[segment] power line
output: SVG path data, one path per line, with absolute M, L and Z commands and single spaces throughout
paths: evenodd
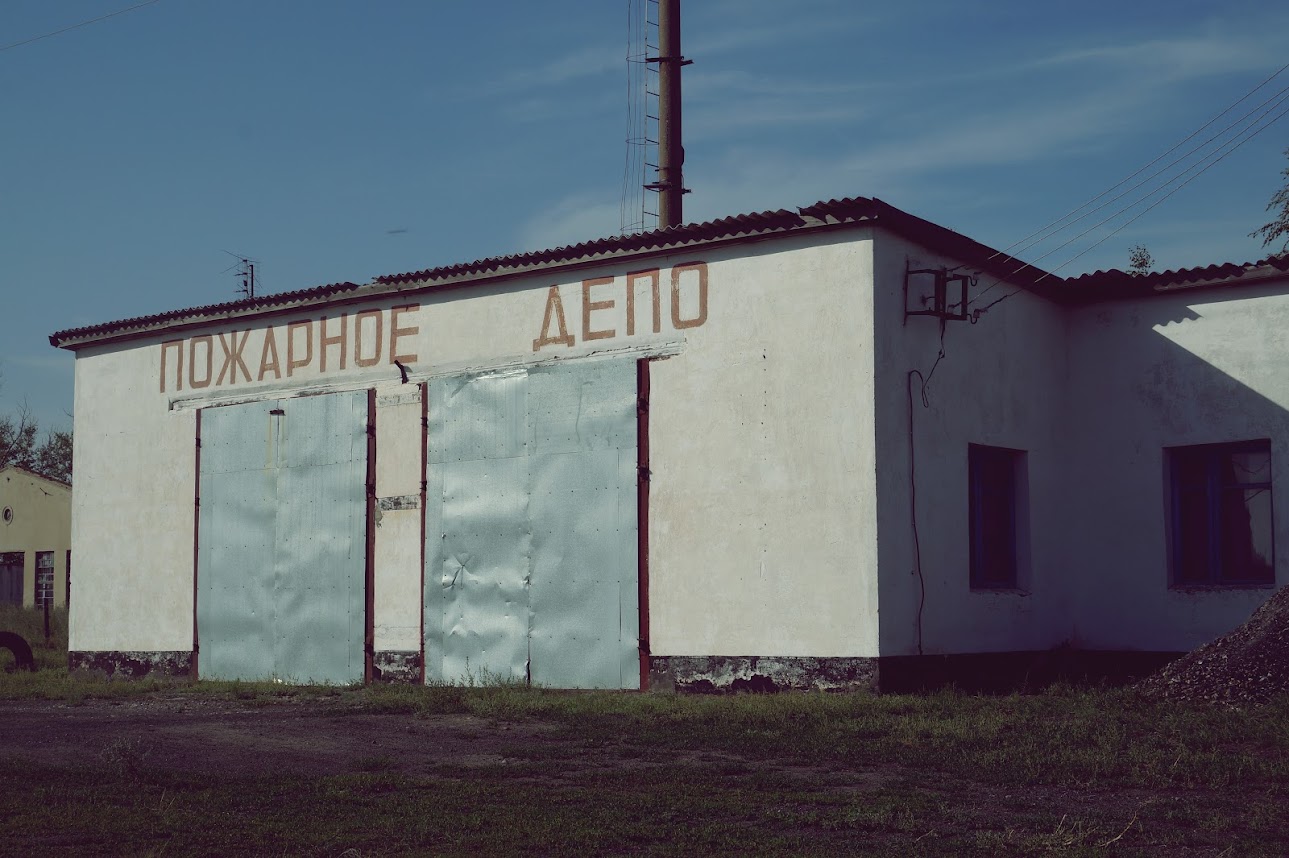
M 1030 239 L 1050 231 L 1062 224 L 1073 215 L 1081 211 L 1088 206 L 1096 202 L 1119 187 L 1125 184 L 1160 161 L 1192 139 L 1204 130 L 1224 116 L 1286 70 L 1289 69 L 1289 64 L 1285 64 L 1238 99 L 1169 149 L 1162 153 L 1154 159 L 1101 193 L 1077 207 L 1061 217 L 1042 228 L 1028 235 L 1000 251 L 997 251 L 991 258 L 1005 254 L 1010 254 L 1013 249 L 1020 248 L 1022 251 L 1037 242 L 1030 242 Z M 1227 131 L 1234 123 L 1227 125 Z M 1073 222 L 1083 218 L 1080 217 Z M 1054 231 L 1059 232 L 1060 228 Z M 1191 152 L 1196 151 L 1192 148 Z M 1223 132 L 1219 132 L 1219 136 Z M 1214 138 L 1209 138 L 1210 141 Z
M 1289 87 L 1284 87 L 1204 141 L 1142 181 L 1107 202 L 1054 230 L 1052 228 L 1146 170 L 1180 147 L 1252 95 L 1288 68 L 1287 64 L 1164 153 L 1117 184 L 1048 226 L 1008 247 L 1008 252 L 1044 231 L 1051 233 L 1038 241 L 1025 244 L 1025 249 L 1052 237 L 1130 193 L 1238 126 L 1244 126 L 1234 135 L 1158 186 L 1067 241 L 1030 262 L 1023 263 L 1010 274 L 1017 274 L 1163 192 L 1163 196 L 1086 248 L 1044 273 L 1039 280 L 1054 274 L 1117 234 L 1152 210 L 1249 141 L 1289 114 L 1289 107 L 1267 120 L 1266 118 L 1289 99 Z M 1023 290 L 1017 289 L 972 312 L 973 323 L 986 311 Z M 975 304 L 989 292 L 1004 282 L 998 279 L 968 303 Z M 1260 110 L 1260 114 L 1246 124 L 1247 117 Z M 997 251 L 990 258 L 1002 255 L 1007 251 Z
M 1220 130 L 1145 178 L 1098 206 L 1087 211 L 1083 214 L 1061 227 L 1049 233 L 1042 238 L 1026 244 L 1021 250 L 1022 252 L 1056 235 L 1060 232 L 1071 227 L 1076 223 L 1102 210 L 1135 191 L 1144 186 L 1170 169 L 1206 147 L 1215 140 L 1222 137 L 1244 122 L 1253 113 L 1271 104 L 1265 111 L 1250 124 L 1256 124 L 1259 120 L 1277 107 L 1289 96 L 1289 86 L 1287 86 L 1228 124 Z M 1066 246 L 1073 241 L 1087 234 L 1088 230 L 1036 259 L 1031 264 L 1035 263 L 1054 252 Z M 1190 170 L 1194 165 L 1184 169 L 1178 175 L 1166 180 L 1161 188 L 1165 187 Z M 1157 189 L 1148 193 L 1140 202 L 1157 192 Z M 1206 158 L 1211 157 L 1212 153 L 1200 157 L 1200 164 Z M 1146 166 L 1132 175 L 1136 176 L 1151 165 Z M 1167 152 L 1154 160 L 1151 164 L 1157 163 Z M 1226 143 L 1219 143 L 1215 151 L 1220 149 Z M 1113 187 L 1100 196 L 1104 196 L 1115 188 Z M 1129 203 L 1129 208 L 1138 203 Z M 1118 213 L 1108 218 L 1113 219 Z M 1176 146 L 1168 152 L 1175 151 Z M 1194 132 L 1188 139 L 1195 136 Z
M 1201 160 L 1165 184 L 1096 225 L 1070 241 L 1074 241 L 1101 225 L 1138 205 L 1202 164 L 1202 168 L 1174 187 L 1149 206 L 1112 230 L 1089 246 L 1037 278 L 1036 283 L 1054 274 L 1117 234 L 1152 210 L 1249 141 L 1289 114 L 1289 107 L 1279 113 L 1256 130 L 1251 126 L 1242 131 L 1241 135 L 1223 144 L 1226 150 L 1214 157 L 1210 153 L 1208 164 Z M 1023 286 L 971 312 L 970 317 L 973 324 L 988 310 L 1025 290 Z M 968 304 L 978 301 L 988 292 L 1004 281 L 998 279 Z M 1254 122 L 1259 121 L 1286 99 L 1282 98 Z M 1013 275 L 1029 267 L 1028 263 L 1013 271 Z
M 57 30 L 0 47 L 1 52 L 55 36 L 144 7 L 161 1 L 159 0 L 146 0 L 127 8 L 122 9 Z
M 1238 138 L 1223 145 L 1229 147 L 1217 157 L 1212 160 L 1188 178 L 1170 190 L 1159 199 L 1143 210 L 1079 253 L 1044 274 L 1037 280 L 1041 280 L 1069 264 L 1096 247 L 1134 222 L 1159 205 L 1167 199 L 1253 138 L 1267 129 L 1289 113 L 1289 108 L 1286 108 L 1261 127 L 1249 133 L 1248 129 L 1245 130 L 1243 140 Z M 1149 198 L 1148 195 L 1132 205 L 1137 205 Z M 1129 206 L 1119 213 L 1123 213 L 1133 206 Z M 1276 107 L 1285 100 L 1283 97 Z M 1187 170 L 1194 169 L 1197 163 Z M 1183 172 L 1175 179 L 1186 174 Z M 1166 185 L 1155 191 L 1162 190 Z
M 1223 147 L 1229 145 L 1229 140 L 1218 145 L 1216 149 L 1204 155 L 1197 161 L 1184 169 L 1179 173 L 1169 178 L 1165 182 L 1141 197 L 1129 203 L 1111 214 L 1105 218 L 1089 227 L 1082 232 L 1067 240 L 1056 247 L 1039 256 L 1030 262 L 1024 264 L 1013 273 L 1018 273 L 1028 267 L 1032 266 L 1056 252 L 1066 247 L 1081 238 L 1082 238 L 1101 226 L 1125 213 L 1134 207 L 1148 200 L 1153 196 L 1168 188 L 1168 187 L 1182 178 L 1197 167 L 1203 164 L 1210 159 L 1216 154 L 1221 151 Z M 1266 116 L 1286 101 L 1289 97 L 1289 87 L 1287 87 L 1271 98 L 1276 99 L 1275 103 L 1265 110 L 1246 127 L 1238 133 L 1234 139 L 1238 138 L 1240 134 L 1244 134 Z M 1210 138 L 1201 145 L 1206 145 L 1213 140 L 1231 130 L 1237 124 L 1243 121 L 1249 114 L 1246 113 L 1245 115 L 1222 131 Z M 1268 127 L 1285 114 L 1281 113 L 1274 118 L 1262 128 L 1255 132 L 1253 136 Z M 1226 156 L 1223 153 L 1221 156 L 1204 167 L 1201 173 Z M 1171 195 L 1176 190 L 1188 183 L 1189 179 L 1167 194 L 1164 198 Z M 1129 190 L 1134 190 L 1144 184 L 1144 182 L 1135 186 Z M 1124 193 L 1115 198 L 1116 200 L 1120 198 L 1128 192 Z M 1093 212 L 1105 207 L 1103 206 L 1093 210 Z M 1263 102 L 1259 107 L 1264 106 L 1268 102 Z M 1269 103 L 1272 99 L 1268 99 Z

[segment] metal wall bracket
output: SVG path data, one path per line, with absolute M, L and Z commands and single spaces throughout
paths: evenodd
M 906 260 L 906 271 L 904 281 L 904 320 L 911 316 L 928 316 L 939 318 L 942 322 L 952 320 L 959 321 L 968 320 L 969 287 L 974 280 L 973 275 L 951 273 L 947 267 L 912 269 Z M 920 297 L 921 307 L 909 307 L 911 288 L 912 284 L 927 284 L 930 294 L 922 293 Z

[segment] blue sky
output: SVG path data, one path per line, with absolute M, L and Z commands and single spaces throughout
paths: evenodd
M 263 291 L 281 291 L 571 243 L 618 232 L 627 134 L 627 10 L 631 0 L 436 0 L 161 0 L 144 8 L 0 53 L 4 122 L 0 142 L 0 373 L 0 413 L 26 402 L 44 425 L 68 426 L 72 400 L 72 357 L 46 343 L 54 330 L 237 298 L 228 250 L 256 257 Z M 700 220 L 845 196 L 874 196 L 996 247 L 1007 247 L 1150 162 L 1289 61 L 1289 7 L 1281 2 L 1056 2 L 916 2 L 882 4 L 835 0 L 684 0 L 683 51 L 696 62 L 685 71 L 686 220 Z M 1263 206 L 1282 180 L 1289 123 L 1285 118 L 1118 234 L 1059 270 L 1063 275 L 1126 265 L 1129 246 L 1145 243 L 1161 269 L 1258 258 L 1266 253 L 1246 234 L 1268 220 Z M 121 9 L 130 0 L 5 0 L 0 5 L 0 47 Z M 1040 262 L 1054 268 L 1107 233 L 1114 222 Z M 1288 71 L 1237 114 L 1289 83 Z M 1020 254 L 1032 260 L 1060 241 Z

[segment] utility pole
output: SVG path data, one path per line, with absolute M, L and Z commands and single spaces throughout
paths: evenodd
M 680 18 L 680 0 L 658 0 L 659 56 L 647 58 L 647 62 L 657 62 L 659 67 L 659 156 L 658 181 L 645 187 L 658 193 L 659 228 L 679 227 L 683 222 L 683 194 L 689 192 L 684 188 L 683 172 L 684 152 L 682 143 L 681 98 L 681 68 L 693 62 L 683 58 L 681 53 Z

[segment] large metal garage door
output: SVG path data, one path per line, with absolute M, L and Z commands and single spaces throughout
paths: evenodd
M 640 682 L 638 604 L 636 369 L 635 361 L 586 361 L 531 369 L 444 379 L 430 383 L 426 522 L 425 643 L 427 681 L 518 680 L 560 688 L 637 688 Z
M 361 682 L 364 675 L 365 504 L 367 393 L 355 392 L 204 409 L 201 416 L 200 502 L 197 586 L 198 661 L 201 678 L 337 683 Z

